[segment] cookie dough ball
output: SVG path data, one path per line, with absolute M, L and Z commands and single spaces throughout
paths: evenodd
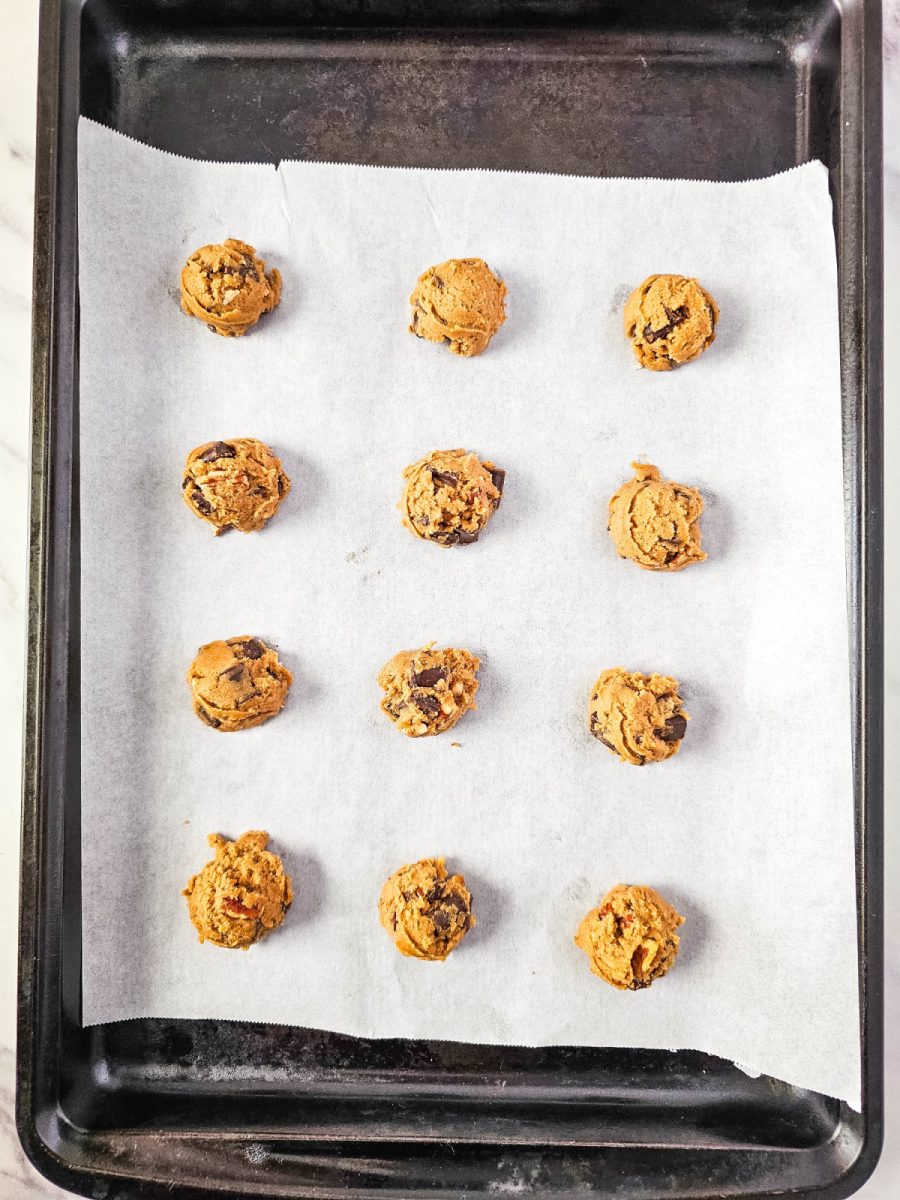
M 635 355 L 640 365 L 655 371 L 668 370 L 697 358 L 714 340 L 719 311 L 711 295 L 694 279 L 668 274 L 652 275 L 633 291 L 626 302 L 624 313 L 625 334 L 631 341 Z
M 439 961 L 445 960 L 476 922 L 471 910 L 472 898 L 461 875 L 448 876 L 443 858 L 433 858 L 404 866 L 392 874 L 383 886 L 379 899 L 379 913 L 382 924 L 392 938 L 398 950 L 406 956 Z
M 699 519 L 704 507 L 702 497 L 697 490 L 682 484 L 662 480 L 658 468 L 650 464 L 632 463 L 636 476 L 617 490 L 609 502 L 609 531 L 620 556 L 632 560 L 644 569 L 659 571 L 678 571 L 693 563 L 705 561 L 708 556 L 702 551 Z
M 225 732 L 248 729 L 263 723 L 279 713 L 283 707 L 292 682 L 291 672 L 280 662 L 275 651 L 258 638 L 246 636 L 217 641 L 201 646 L 186 676 L 192 692 L 194 711 L 200 719 L 213 728 Z
M 461 449 L 444 451 L 435 451 L 404 470 L 406 483 L 400 506 L 404 523 L 416 536 L 443 546 L 464 545 L 475 542 L 500 503 L 506 473 L 491 462 L 482 462 L 476 455 Z
M 270 835 L 263 831 L 249 831 L 235 841 L 229 841 L 218 834 L 209 834 L 208 841 L 215 850 L 215 858 L 206 864 L 189 882 L 183 893 L 187 898 L 190 918 L 198 932 L 200 942 L 209 941 L 221 947 L 247 949 L 267 933 L 281 925 L 293 899 L 292 885 L 278 855 L 266 849 Z
M 381 670 L 376 680 L 385 693 L 380 707 L 406 736 L 416 737 L 440 734 L 453 727 L 468 710 L 476 708 L 474 697 L 479 685 L 475 675 L 482 663 L 467 650 L 454 648 L 434 649 L 430 644 L 419 650 L 398 652 Z
M 621 667 L 603 671 L 594 685 L 589 706 L 588 719 L 590 732 L 622 760 L 637 765 L 665 760 L 677 753 L 686 730 L 688 716 L 683 710 L 677 681 L 671 677 L 630 672 Z
M 212 525 L 217 535 L 225 529 L 235 528 L 245 533 L 261 529 L 275 512 L 290 489 L 291 483 L 274 451 L 262 442 L 252 438 L 234 438 L 229 440 L 205 443 L 190 452 L 184 468 L 182 492 L 186 504 L 198 516 Z
M 586 915 L 579 926 L 575 941 L 588 957 L 591 971 L 616 988 L 623 990 L 639 990 L 650 986 L 654 980 L 666 974 L 675 961 L 679 945 L 677 930 L 685 919 L 651 887 L 620 884 L 611 889 L 598 906 Z
M 506 286 L 480 258 L 453 259 L 429 268 L 420 276 L 409 300 L 413 308 L 410 331 L 418 337 L 435 342 L 447 342 L 452 353 L 462 356 L 475 356 L 483 352 L 506 319 L 505 306 Z
M 186 313 L 203 321 L 212 332 L 229 337 L 241 336 L 257 323 L 260 316 L 273 310 L 279 304 L 282 280 L 278 270 L 265 271 L 265 261 L 257 256 L 254 247 L 230 237 L 224 243 L 206 245 L 195 251 L 186 262 L 181 274 L 181 306 Z

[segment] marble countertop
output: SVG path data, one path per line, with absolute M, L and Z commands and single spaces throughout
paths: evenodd
M 0 1194 L 7 1200 L 23 1197 L 68 1195 L 39 1178 L 26 1161 L 17 1141 L 13 1116 L 17 913 L 22 674 L 26 604 L 25 580 L 29 429 L 31 261 L 38 0 L 0 4 L 0 40 L 7 65 L 0 75 L 0 283 L 3 314 L 0 326 L 0 567 L 0 660 L 6 664 L 4 685 L 0 690 L 0 793 L 6 799 L 0 811 Z M 900 339 L 888 339 L 885 364 L 886 552 L 886 729 L 900 728 L 900 623 L 889 618 L 900 599 L 900 375 Z M 888 922 L 886 954 L 886 1142 L 882 1160 L 872 1179 L 856 1194 L 866 1200 L 891 1200 L 900 1195 L 900 930 Z M 900 263 L 900 0 L 884 0 L 885 56 L 885 264 Z M 885 912 L 900 911 L 900 739 L 888 738 L 885 761 L 887 822 L 884 853 L 888 864 Z M 885 327 L 900 328 L 900 272 L 886 270 Z

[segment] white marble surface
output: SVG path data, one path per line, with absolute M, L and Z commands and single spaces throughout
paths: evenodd
M 22 672 L 26 600 L 25 581 L 29 419 L 29 339 L 34 140 L 34 103 L 37 51 L 37 0 L 6 0 L 0 4 L 0 42 L 5 67 L 0 73 L 0 303 L 0 530 L 0 661 L 6 664 L 0 696 L 0 964 L 0 1196 L 7 1200 L 30 1196 L 61 1196 L 65 1194 L 41 1180 L 26 1162 L 16 1139 L 13 1116 L 16 951 Z M 891 1200 L 900 1195 L 900 929 L 889 917 L 900 909 L 900 739 L 888 736 L 886 752 L 887 967 L 886 1104 L 887 1131 L 884 1155 L 875 1175 L 858 1194 L 866 1200 Z M 886 728 L 900 728 L 900 622 L 894 617 L 900 593 L 900 338 L 887 338 L 885 423 L 887 540 L 886 551 Z M 886 327 L 900 329 L 900 108 L 900 0 L 885 0 L 885 179 Z

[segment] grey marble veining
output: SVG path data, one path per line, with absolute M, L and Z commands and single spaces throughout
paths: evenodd
M 884 106 L 884 150 L 886 178 L 890 187 L 895 188 L 900 180 L 900 0 L 886 0 L 883 12 L 883 56 L 885 101 Z
M 20 1197 L 63 1197 L 71 1194 L 52 1185 L 36 1173 L 27 1159 L 19 1143 L 14 1124 L 14 1053 L 9 1047 L 1 1047 L 0 1052 L 0 1194 L 7 1200 L 16 1200 Z
M 23 634 L 25 595 L 30 305 L 34 104 L 38 0 L 0 3 L 0 52 L 5 60 L 0 76 L 0 660 L 4 665 L 4 682 L 0 692 L 0 929 L 0 1171 L 0 1200 L 65 1195 L 35 1175 L 18 1144 L 13 1119 L 15 1016 L 15 943 L 18 855 L 18 812 Z M 900 338 L 886 338 L 886 509 L 888 521 L 886 556 L 886 720 L 888 729 L 900 728 L 900 622 L 894 616 L 900 606 L 900 518 L 900 405 Z M 884 0 L 886 326 L 892 330 L 900 327 L 900 0 Z M 900 1195 L 900 933 L 889 920 L 887 937 L 886 1148 L 879 1170 L 858 1195 L 865 1200 L 893 1200 Z M 885 850 L 888 862 L 900 864 L 900 740 L 889 737 L 886 751 L 887 813 Z M 887 915 L 900 910 L 900 869 L 888 870 Z

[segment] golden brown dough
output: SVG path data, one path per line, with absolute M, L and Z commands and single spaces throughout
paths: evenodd
M 379 913 L 381 922 L 402 954 L 422 959 L 443 961 L 476 923 L 471 910 L 472 897 L 461 875 L 448 876 L 443 857 L 423 860 L 403 867 L 392 874 L 384 884 L 379 899 Z
M 217 535 L 227 528 L 234 528 L 246 533 L 260 529 L 276 511 L 291 487 L 291 482 L 271 448 L 254 438 L 233 438 L 226 441 L 209 442 L 197 447 L 189 453 L 184 470 L 182 486 L 183 498 L 191 511 L 212 525 Z
M 222 732 L 248 729 L 263 723 L 279 713 L 283 707 L 292 682 L 291 672 L 279 661 L 277 653 L 257 637 L 241 636 L 212 642 L 200 648 L 186 676 L 191 689 L 194 711 L 204 723 Z
M 380 671 L 376 681 L 385 693 L 381 701 L 381 708 L 403 733 L 411 737 L 435 735 L 452 728 L 466 712 L 477 707 L 474 698 L 479 686 L 476 676 L 481 661 L 467 650 L 454 648 L 435 649 L 429 644 L 420 650 L 398 652 Z
M 679 937 L 676 931 L 685 919 L 651 887 L 620 884 L 611 889 L 598 906 L 586 915 L 579 926 L 575 941 L 588 957 L 591 971 L 616 988 L 623 990 L 638 990 L 648 987 L 671 968 L 678 952 Z
M 678 571 L 693 563 L 705 561 L 708 556 L 702 551 L 699 521 L 704 506 L 702 497 L 696 489 L 678 483 L 662 480 L 657 466 L 634 462 L 635 477 L 620 487 L 610 499 L 608 528 L 620 556 L 632 560 L 644 569 L 659 571 Z
M 281 925 L 293 899 L 292 885 L 278 855 L 266 849 L 269 837 L 265 831 L 248 831 L 235 841 L 229 841 L 219 834 L 209 834 L 208 841 L 215 850 L 215 857 L 190 879 L 183 893 L 187 898 L 190 918 L 198 932 L 200 942 L 209 941 L 220 947 L 246 949 L 272 930 Z
M 490 461 L 482 462 L 477 456 L 462 449 L 443 451 L 434 451 L 403 471 L 406 482 L 400 506 L 405 526 L 417 536 L 443 546 L 464 545 L 475 542 L 499 505 L 505 480 L 505 472 Z
M 197 249 L 186 262 L 181 274 L 181 306 L 186 313 L 203 321 L 212 332 L 229 337 L 241 336 L 257 323 L 260 316 L 273 310 L 280 301 L 282 281 L 278 270 L 265 271 L 265 261 L 257 256 L 254 247 L 230 237 L 221 244 L 210 244 Z
M 619 668 L 603 671 L 594 685 L 588 711 L 589 732 L 623 760 L 636 765 L 665 760 L 679 751 L 689 717 L 684 711 L 676 679 L 655 674 L 649 676 Z
M 505 299 L 507 287 L 480 258 L 449 259 L 427 269 L 419 278 L 410 299 L 413 308 L 410 331 L 418 337 L 435 342 L 447 342 L 452 353 L 462 356 L 476 356 L 484 351 L 505 320 Z
M 631 340 L 634 353 L 640 365 L 655 371 L 668 370 L 697 358 L 714 340 L 719 311 L 714 299 L 695 279 L 669 274 L 650 275 L 626 300 L 624 315 L 625 335 Z

